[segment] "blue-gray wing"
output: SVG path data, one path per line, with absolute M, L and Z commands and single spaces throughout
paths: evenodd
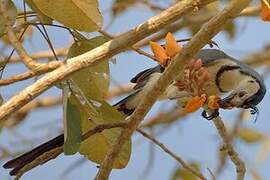
M 200 51 L 199 51 L 197 55 L 194 57 L 202 59 L 204 65 L 207 65 L 214 62 L 219 59 L 230 58 L 232 58 L 226 54 L 222 51 L 215 49 L 204 49 Z M 136 84 L 134 87 L 135 90 L 142 88 L 148 81 L 152 73 L 161 73 L 164 71 L 164 67 L 157 65 L 157 66 L 145 70 L 139 73 L 134 77 L 129 81 Z
M 164 69 L 162 66 L 158 65 L 152 68 L 147 69 L 139 73 L 134 77 L 130 80 L 130 82 L 135 83 L 136 83 L 136 86 L 135 84 L 134 89 L 139 89 L 141 88 L 146 84 L 153 73 L 161 73 L 165 70 Z

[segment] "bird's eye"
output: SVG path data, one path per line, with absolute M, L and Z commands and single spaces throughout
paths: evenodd
M 241 98 L 248 93 L 244 92 L 246 91 L 242 91 L 238 94 L 239 98 Z

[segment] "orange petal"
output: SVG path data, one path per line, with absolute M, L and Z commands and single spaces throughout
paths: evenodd
M 208 107 L 213 110 L 220 108 L 219 107 L 218 101 L 220 100 L 220 97 L 216 96 L 209 96 L 208 99 Z
M 179 45 L 178 44 L 175 39 L 173 35 L 171 34 L 173 33 L 168 32 L 165 39 L 166 40 L 165 47 L 166 53 L 169 57 L 173 57 L 178 53 L 181 51 L 182 47 Z
M 201 97 L 197 96 L 193 97 L 192 99 L 188 101 L 184 109 L 185 112 L 188 113 L 194 112 L 199 109 L 199 108 L 203 106 L 203 105 L 206 100 L 206 95 L 202 95 Z
M 261 0 L 261 11 L 260 15 L 262 20 L 266 21 L 270 21 L 270 4 L 268 0 Z
M 162 66 L 165 66 L 166 65 L 169 58 L 166 53 L 164 49 L 164 48 L 161 47 L 158 43 L 150 41 L 150 46 L 154 55 Z

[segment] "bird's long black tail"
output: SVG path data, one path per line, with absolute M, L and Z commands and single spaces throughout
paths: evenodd
M 13 168 L 10 172 L 9 174 L 11 175 L 15 175 L 26 165 L 30 163 L 45 153 L 51 150 L 62 146 L 64 142 L 64 135 L 62 134 L 58 136 L 38 146 L 32 150 L 23 154 L 18 157 L 7 162 L 2 166 L 7 169 L 9 168 Z
M 5 163 L 3 166 L 6 169 L 12 168 L 12 169 L 9 174 L 12 175 L 17 175 L 20 170 L 26 166 L 28 164 L 32 162 L 46 153 L 52 150 L 60 147 L 63 146 L 64 142 L 64 134 L 62 134 L 38 146 L 32 150 L 21 155 L 20 156 Z M 129 115 L 134 111 L 135 107 L 130 106 L 132 105 L 127 105 L 127 104 L 130 100 L 134 98 L 137 93 L 136 91 L 135 93 L 130 95 L 117 103 L 114 106 L 117 110 L 124 113 L 124 114 Z

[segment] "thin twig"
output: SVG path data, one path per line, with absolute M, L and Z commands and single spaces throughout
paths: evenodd
M 212 180 L 216 180 L 216 178 L 214 174 L 213 173 L 210 168 L 207 168 L 207 169 L 209 172 L 212 178 Z
M 186 116 L 186 112 L 185 114 L 182 109 L 176 108 L 174 108 L 166 112 L 161 112 L 155 115 L 155 116 L 144 122 L 140 125 L 140 128 L 151 128 L 157 125 L 167 125 L 172 123 L 185 116 Z
M 238 154 L 234 149 L 233 145 L 232 145 L 228 136 L 226 132 L 226 129 L 224 124 L 221 118 L 219 117 L 217 117 L 212 120 L 215 126 L 218 131 L 219 134 L 222 139 L 227 152 L 231 160 L 235 165 L 236 166 L 237 180 L 242 180 L 244 179 L 246 170 L 244 162 L 241 160 Z
M 154 56 L 140 49 L 135 47 L 136 46 L 130 46 L 130 49 L 134 50 L 136 52 L 141 55 L 143 55 L 155 61 L 158 61 Z M 112 39 L 114 38 L 115 37 L 106 32 L 102 30 L 99 30 L 100 33 L 105 36 L 111 39 Z
M 16 179 L 19 179 L 23 174 L 36 167 L 45 163 L 50 160 L 54 159 L 62 153 L 63 153 L 63 146 L 60 146 L 60 147 L 53 149 L 50 151 L 45 153 L 38 157 L 34 160 L 20 169 L 16 175 Z M 119 122 L 110 123 L 106 124 L 102 124 L 98 125 L 92 129 L 88 131 L 84 134 L 82 136 L 82 141 L 86 140 L 88 138 L 93 135 L 97 133 L 101 133 L 103 131 L 107 129 L 118 128 L 126 128 L 127 126 L 127 121 L 121 121 Z
M 18 82 L 22 82 L 20 81 L 26 80 L 33 77 L 40 75 L 44 73 L 49 72 L 48 70 L 44 69 L 44 71 L 32 71 L 32 70 L 25 72 L 21 74 L 17 74 L 9 77 L 5 79 L 0 79 L 0 86 L 3 86 L 12 84 Z M 54 69 L 49 69 L 52 70 Z
M 150 140 L 161 148 L 162 150 L 168 154 L 173 158 L 179 163 L 183 166 L 184 170 L 185 169 L 194 175 L 203 180 L 207 180 L 206 179 L 203 175 L 203 174 L 199 172 L 190 166 L 186 163 L 185 162 L 182 158 L 178 156 L 170 150 L 163 144 L 153 137 L 142 130 L 140 129 L 135 130 L 138 132 L 146 138 Z
M 202 24 L 212 18 L 212 17 L 216 14 L 208 10 L 208 13 L 206 13 L 200 16 L 200 18 L 190 19 L 187 21 L 180 20 L 174 23 L 167 25 L 164 29 L 157 33 L 141 41 L 134 45 L 136 47 L 143 47 L 149 44 L 149 41 L 158 41 L 162 39 L 166 36 L 167 32 L 169 32 L 173 33 L 178 31 L 184 28 L 188 27 L 192 24 Z M 253 17 L 254 16 L 258 16 L 258 15 L 260 11 L 260 7 L 258 6 L 252 6 L 244 9 L 237 17 L 249 16 Z
M 51 50 L 47 51 L 43 51 L 37 52 L 33 54 L 30 55 L 32 59 L 38 60 L 39 59 L 50 59 L 54 58 L 54 55 Z M 57 57 L 66 56 L 67 54 L 67 49 L 65 48 L 58 48 L 60 49 L 55 49 L 55 54 Z M 12 58 L 11 56 L 9 63 L 16 63 L 21 62 L 21 58 L 18 56 L 13 56 Z M 2 61 L 4 60 L 0 60 L 0 62 Z
M 42 65 L 36 62 L 28 55 L 18 38 L 14 30 L 13 29 L 9 16 L 7 13 L 7 2 L 8 1 L 4 0 L 1 3 L 1 7 L 0 14 L 2 14 L 4 21 L 5 26 L 7 34 L 7 38 L 8 37 L 11 44 L 15 49 L 18 54 L 24 62 L 27 67 L 32 70 L 34 70 L 38 68 L 38 67 Z
M 220 146 L 219 151 L 219 163 L 215 171 L 215 175 L 218 177 L 221 173 L 226 164 L 227 160 L 227 151 L 225 146 L 224 148 L 224 143 Z M 245 111 L 243 110 L 242 110 L 239 115 L 239 117 L 236 121 L 231 132 L 227 135 L 230 143 L 233 144 L 234 140 L 238 133 L 238 131 L 240 127 L 243 120 L 243 117 L 242 117 Z

